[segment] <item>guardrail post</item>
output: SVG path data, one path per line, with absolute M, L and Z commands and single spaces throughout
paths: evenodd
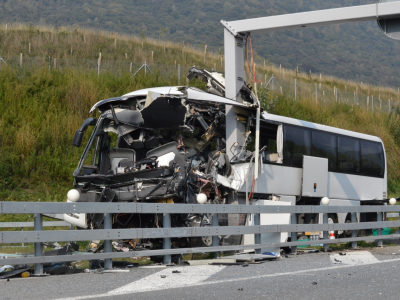
M 356 224 L 357 222 L 357 217 L 356 213 L 352 213 L 351 216 L 351 220 L 352 224 Z M 357 241 L 353 241 L 352 244 L 352 249 L 356 249 L 357 247 Z M 357 237 L 357 230 L 353 230 L 352 233 L 352 237 Z
M 378 212 L 377 215 L 377 222 L 381 222 L 383 221 L 383 217 L 382 212 Z M 377 241 L 377 245 L 378 247 L 382 247 L 383 242 L 381 239 Z M 382 228 L 378 228 L 378 234 L 379 236 L 382 235 Z
M 169 213 L 164 213 L 163 216 L 163 227 L 166 228 L 171 228 L 171 217 Z M 170 238 L 163 238 L 163 249 L 171 249 L 171 242 Z M 166 265 L 171 264 L 171 255 L 164 255 L 163 258 L 163 264 L 165 264 Z
M 219 225 L 218 222 L 218 214 L 216 213 L 214 213 L 212 217 L 212 225 L 213 227 L 217 227 Z M 219 245 L 219 239 L 217 235 L 216 236 L 212 236 L 212 246 L 214 247 L 218 247 Z M 217 251 L 216 253 L 216 257 L 219 257 L 219 253 Z
M 35 214 L 34 221 L 34 231 L 42 231 L 43 227 L 43 218 L 42 214 Z M 39 242 L 34 243 L 34 253 L 35 257 L 39 257 L 43 256 L 43 243 Z M 43 275 L 43 264 L 41 263 L 35 263 L 34 268 L 34 275 Z
M 104 229 L 112 229 L 112 217 L 111 213 L 107 213 L 105 214 L 104 223 Z M 112 249 L 111 240 L 104 240 L 104 252 L 107 253 L 111 253 L 112 251 Z M 112 260 L 111 258 L 108 258 L 104 259 L 104 269 L 112 269 Z
M 255 213 L 254 216 L 254 225 L 256 226 L 260 226 L 260 213 Z M 260 233 L 256 233 L 254 234 L 255 244 L 261 244 L 261 235 Z M 255 253 L 257 254 L 261 254 L 261 249 L 255 249 Z
M 293 213 L 291 215 L 291 224 L 293 225 L 297 224 L 297 220 L 296 215 L 297 214 Z M 291 242 L 297 242 L 297 232 L 291 232 Z M 297 253 L 297 246 L 291 246 L 291 252 L 292 254 Z
M 324 224 L 328 224 L 328 215 L 327 213 L 323 213 L 323 222 Z M 328 239 L 328 229 L 327 231 L 323 231 L 323 239 L 326 240 Z M 323 251 L 326 252 L 329 248 L 329 244 L 323 244 Z
M 22 247 L 25 247 L 24 242 L 22 243 Z M 21 227 L 21 231 L 24 231 L 23 227 Z

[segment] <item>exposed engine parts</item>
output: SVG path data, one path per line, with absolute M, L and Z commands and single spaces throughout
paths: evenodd
M 188 79 L 199 78 L 207 83 L 207 91 L 189 87 L 170 87 L 141 90 L 120 97 L 103 100 L 95 104 L 90 112 L 99 111 L 101 117 L 87 119 L 75 135 L 73 145 L 80 146 L 84 133 L 89 126 L 94 126 L 94 130 L 88 142 L 78 167 L 74 172 L 74 185 L 79 194 L 77 199 L 68 201 L 91 202 L 142 202 L 204 204 L 204 203 L 225 204 L 228 192 L 237 190 L 238 186 L 243 185 L 243 178 L 235 173 L 231 162 L 251 158 L 251 153 L 242 144 L 242 152 L 230 159 L 226 148 L 225 105 L 233 105 L 248 129 L 251 124 L 254 112 L 258 104 L 249 87 L 245 85 L 239 93 L 244 101 L 240 102 L 224 98 L 224 79 L 222 74 L 209 72 L 201 69 L 190 68 Z M 130 214 L 114 214 L 113 219 L 113 228 L 147 228 L 162 227 L 162 216 L 155 213 L 137 216 Z M 175 214 L 172 221 L 173 226 L 201 227 L 210 225 L 211 216 L 192 214 L 187 215 Z M 69 214 L 70 221 L 81 227 L 90 228 L 102 228 L 104 214 L 79 215 Z M 114 246 L 120 249 L 134 249 L 142 247 L 156 247 L 157 241 L 135 241 L 134 245 L 122 243 Z M 175 241 L 176 246 L 181 247 L 189 246 L 193 241 Z M 210 238 L 204 237 L 199 244 L 209 246 Z M 247 133 L 246 142 L 251 140 Z

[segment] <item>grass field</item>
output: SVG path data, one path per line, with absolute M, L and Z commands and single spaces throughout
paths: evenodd
M 72 187 L 72 173 L 78 162 L 82 149 L 75 148 L 71 144 L 74 133 L 88 116 L 88 111 L 93 104 L 102 99 L 119 96 L 128 92 L 147 87 L 177 85 L 179 80 L 176 75 L 166 76 L 157 71 L 154 75 L 145 75 L 141 73 L 134 77 L 128 70 L 115 73 L 105 71 L 98 76 L 97 71 L 66 64 L 63 68 L 47 68 L 46 57 L 81 61 L 98 59 L 100 51 L 103 61 L 124 60 L 137 63 L 147 60 L 150 65 L 160 63 L 173 66 L 179 63 L 182 67 L 182 78 L 190 65 L 209 68 L 220 68 L 224 57 L 219 53 L 207 53 L 191 48 L 186 45 L 119 35 L 105 32 L 97 32 L 79 29 L 20 26 L 9 27 L 8 33 L 0 32 L 0 53 L 5 60 L 18 59 L 20 52 L 24 58 L 36 58 L 41 57 L 44 62 L 42 67 L 28 68 L 23 66 L 13 70 L 3 64 L 0 73 L 0 201 L 65 201 L 66 192 Z M 376 112 L 372 113 L 361 108 L 346 104 L 334 103 L 316 105 L 312 98 L 301 97 L 301 101 L 294 102 L 291 97 L 271 93 L 263 102 L 264 109 L 272 113 L 379 136 L 384 141 L 388 162 L 389 186 L 389 196 L 400 196 L 400 118 L 396 108 L 389 114 Z M 356 87 L 358 84 L 327 76 L 323 76 L 323 83 L 328 86 Z M 369 91 L 379 90 L 382 96 L 386 93 L 394 95 L 398 92 L 390 88 L 375 87 L 363 85 Z M 267 63 L 266 67 L 260 65 L 258 72 L 280 72 L 275 66 Z M 319 77 L 298 73 L 297 77 L 299 81 L 317 81 Z M 286 78 L 293 78 L 295 72 L 286 70 Z

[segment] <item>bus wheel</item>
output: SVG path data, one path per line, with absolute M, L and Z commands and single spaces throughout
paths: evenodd
M 348 238 L 352 237 L 352 234 L 353 230 L 349 229 L 350 230 L 344 230 L 342 235 L 340 236 L 344 238 Z M 347 224 L 352 223 L 351 218 L 349 215 L 346 219 L 345 223 Z M 358 235 L 358 230 L 357 232 L 357 237 Z
M 212 236 L 203 236 L 201 237 L 195 237 L 191 238 L 191 247 L 208 247 L 212 246 Z

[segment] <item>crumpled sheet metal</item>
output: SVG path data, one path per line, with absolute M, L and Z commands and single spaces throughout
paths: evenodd
M 75 187 L 80 193 L 80 202 L 104 202 L 103 194 L 112 191 L 114 196 L 106 201 L 121 202 L 183 203 L 194 204 L 203 203 L 206 197 L 206 203 L 225 204 L 231 192 L 243 189 L 250 170 L 242 165 L 249 165 L 247 158 L 252 157 L 252 153 L 246 149 L 247 143 L 238 147 L 242 149 L 239 157 L 229 158 L 228 153 L 233 149 L 226 149 L 226 122 L 225 115 L 226 105 L 231 105 L 237 108 L 238 121 L 246 125 L 246 135 L 250 134 L 250 126 L 254 126 L 255 108 L 257 104 L 250 88 L 246 86 L 241 91 L 242 98 L 249 101 L 240 102 L 222 97 L 224 90 L 224 79 L 218 74 L 198 69 L 192 69 L 194 77 L 205 77 L 208 85 L 207 91 L 189 87 L 165 87 L 132 92 L 122 97 L 98 102 L 92 109 L 97 108 L 101 115 L 95 128 L 99 155 L 98 168 L 85 169 L 83 165 L 84 157 L 74 175 L 75 179 Z M 159 213 L 138 215 L 120 213 L 113 216 L 113 228 L 163 228 L 163 218 Z M 176 214 L 171 221 L 171 227 L 196 227 L 211 226 L 211 216 L 207 214 Z M 134 246 L 126 241 L 113 241 L 114 250 L 126 252 L 142 248 L 161 247 L 159 242 L 149 246 L 146 241 L 137 242 Z M 172 241 L 177 247 L 208 246 L 210 237 L 185 239 L 183 238 Z M 101 228 L 103 219 L 95 215 L 87 215 L 87 227 Z M 95 148 L 95 137 L 85 151 Z M 109 141 L 117 141 L 111 148 Z

